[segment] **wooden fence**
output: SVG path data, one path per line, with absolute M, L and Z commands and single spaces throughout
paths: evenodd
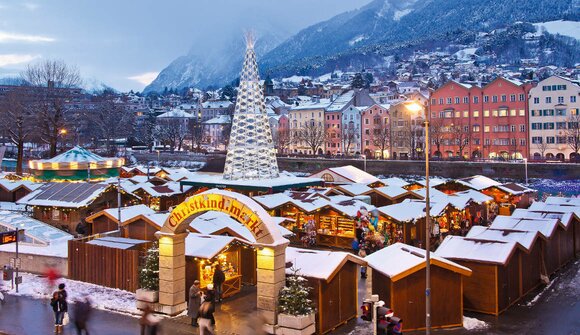
M 68 242 L 68 274 L 71 279 L 124 290 L 134 292 L 139 288 L 139 276 L 138 278 L 140 250 L 125 250 L 89 244 L 75 239 Z

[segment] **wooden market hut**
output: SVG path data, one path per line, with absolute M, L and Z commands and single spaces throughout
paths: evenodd
M 15 202 L 43 185 L 40 183 L 36 183 L 24 180 L 20 180 L 14 181 L 6 179 L 0 179 L 0 202 Z
M 186 237 L 185 246 L 186 263 L 185 267 L 186 275 L 186 299 L 188 290 L 195 280 L 199 280 L 201 289 L 205 289 L 208 284 L 212 283 L 215 267 L 219 262 L 226 276 L 226 280 L 223 285 L 223 297 L 226 298 L 239 293 L 243 282 L 251 282 L 255 279 L 243 279 L 244 275 L 255 275 L 256 269 L 256 262 L 248 262 L 241 255 L 241 250 L 245 248 L 254 252 L 252 245 L 246 241 L 235 237 L 216 235 L 206 235 L 191 233 Z
M 401 187 L 397 186 L 383 186 L 379 187 L 373 188 L 363 193 L 365 195 L 369 195 L 371 198 L 371 202 L 374 206 L 379 207 L 399 203 L 407 199 L 421 199 L 420 196 Z
M 376 177 L 366 172 L 351 165 L 346 165 L 346 166 L 326 168 L 309 176 L 309 178 L 320 178 L 327 184 L 333 184 L 337 185 L 344 184 L 350 184 L 357 183 L 366 185 L 372 187 L 384 186 L 383 182 Z
M 521 254 L 527 251 L 517 242 L 510 242 L 474 239 L 460 236 L 447 236 L 436 251 L 434 255 L 451 260 L 472 270 L 472 276 L 465 278 L 463 285 L 464 309 L 487 314 L 498 315 L 515 303 L 524 295 L 522 283 L 523 277 L 521 262 Z
M 400 243 L 395 243 L 364 258 L 369 264 L 369 275 L 371 282 L 372 292 L 385 302 L 385 306 L 393 310 L 396 316 L 402 318 L 405 331 L 420 330 L 425 328 L 425 294 L 423 289 L 425 285 L 425 250 Z M 431 280 L 432 294 L 431 298 L 432 318 L 432 328 L 461 327 L 463 322 L 463 278 L 471 276 L 471 270 L 458 264 L 433 254 L 431 258 Z
M 574 251 L 577 256 L 580 254 L 580 199 L 574 198 L 548 197 L 545 203 L 535 202 L 531 205 L 527 213 L 532 214 L 536 216 L 540 215 L 544 218 L 558 218 L 564 225 L 568 226 L 568 225 L 572 226 L 574 238 Z M 522 211 L 524 210 L 518 209 L 515 211 Z
M 511 216 L 505 216 L 499 215 L 494 220 L 490 227 L 496 229 L 506 229 L 526 231 L 538 231 L 544 237 L 545 241 L 542 247 L 541 260 L 546 269 L 548 275 L 551 275 L 568 262 L 574 257 L 573 248 L 573 240 L 572 229 L 568 229 L 557 219 L 523 218 L 519 218 Z
M 520 253 L 521 279 L 521 295 L 525 295 L 538 286 L 544 281 L 548 281 L 548 275 L 546 267 L 542 262 L 542 251 L 546 238 L 537 231 L 525 231 L 505 229 L 498 229 L 479 226 L 473 226 L 466 237 L 474 239 L 507 242 L 517 242 L 526 252 Z
M 149 182 L 139 184 L 137 188 L 132 192 L 137 196 L 142 199 L 142 203 L 158 211 L 166 211 L 182 202 L 191 194 L 187 193 L 192 188 L 188 186 L 181 187 L 179 183 L 175 182 L 166 182 L 160 185 L 155 185 Z
M 379 223 L 380 229 L 386 229 L 390 236 L 390 241 L 395 242 L 399 242 L 410 245 L 418 246 L 422 246 L 426 244 L 425 235 L 425 202 L 416 200 L 405 200 L 404 202 L 377 208 L 379 213 Z M 435 219 L 444 215 L 449 203 L 443 202 L 436 203 L 432 202 L 430 212 L 431 218 Z
M 20 199 L 17 203 L 32 208 L 33 217 L 39 220 L 70 232 L 75 232 L 78 224 L 85 218 L 91 214 L 107 208 L 117 207 L 117 189 L 115 185 L 102 183 L 93 183 L 79 182 L 75 183 L 63 182 L 54 183 L 47 183 L 29 194 Z M 131 194 L 121 190 L 121 199 L 123 204 L 133 204 L 137 202 L 137 198 Z
M 366 260 L 346 252 L 339 252 L 304 249 L 290 247 L 286 248 L 286 275 L 294 275 L 294 269 L 298 270 L 298 274 L 306 278 L 313 289 L 309 296 L 316 306 L 316 334 L 327 334 L 351 319 L 356 318 L 359 306 L 358 299 L 358 266 L 367 266 Z
M 121 237 L 143 240 L 154 241 L 158 239 L 153 235 L 160 229 L 169 213 L 164 213 L 158 214 L 147 206 L 142 204 L 121 208 Z M 109 208 L 96 213 L 86 218 L 88 226 L 88 234 L 90 235 L 108 232 L 118 230 L 119 226 L 119 222 L 118 217 L 119 213 L 118 208 Z

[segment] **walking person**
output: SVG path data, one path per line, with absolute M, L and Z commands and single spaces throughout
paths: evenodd
M 209 295 L 205 300 L 200 306 L 198 315 L 199 317 L 199 323 L 200 335 L 215 335 L 214 329 L 214 325 L 212 322 L 214 319 L 214 315 L 215 307 L 213 301 Z
M 151 307 L 148 304 L 143 310 L 143 314 L 140 320 L 141 330 L 141 335 L 156 335 L 158 330 L 158 326 L 159 320 L 155 316 Z
M 82 335 L 84 330 L 84 334 L 89 335 L 88 331 L 87 326 L 88 321 L 92 312 L 92 306 L 88 296 L 85 296 L 83 300 L 78 301 L 75 305 L 74 312 L 75 312 L 74 317 L 76 330 L 78 335 Z
M 68 311 L 68 305 L 66 300 L 67 298 L 67 293 L 65 289 L 65 285 L 66 284 L 62 283 L 58 285 L 58 290 L 54 292 L 50 303 L 53 309 L 55 317 L 55 333 L 58 334 L 62 333 L 63 329 L 63 322 L 65 315 Z
M 215 292 L 215 301 L 217 302 L 221 302 L 222 300 L 223 286 L 224 281 L 225 283 L 225 276 L 224 272 L 223 272 L 220 264 L 217 264 L 214 271 L 213 278 L 213 284 Z
M 191 325 L 198 328 L 198 314 L 201 303 L 201 299 L 202 293 L 199 286 L 200 284 L 199 280 L 195 280 L 189 291 L 188 312 L 188 316 L 192 318 Z

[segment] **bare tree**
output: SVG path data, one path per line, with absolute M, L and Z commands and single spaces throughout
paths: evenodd
M 277 131 L 274 141 L 275 145 L 278 151 L 278 153 L 286 153 L 291 143 L 291 139 L 290 132 L 288 129 L 283 129 Z
M 577 158 L 580 150 L 580 115 L 578 112 L 574 115 L 570 115 L 567 119 L 567 125 L 565 133 L 567 138 L 567 143 L 568 145 L 576 155 Z
M 430 142 L 436 146 L 436 150 L 434 154 L 436 156 L 442 157 L 441 149 L 441 145 L 445 137 L 443 122 L 441 118 L 436 118 L 430 120 L 429 127 L 429 134 Z
M 381 152 L 381 159 L 385 159 L 384 154 L 385 151 L 388 147 L 390 150 L 391 131 L 388 122 L 385 118 L 381 118 L 377 116 L 374 119 L 374 128 L 372 131 L 372 141 L 373 145 L 379 148 Z
M 462 123 L 457 124 L 452 124 L 449 128 L 449 138 L 452 145 L 457 146 L 459 157 L 463 159 L 463 152 L 468 144 L 468 140 L 470 136 L 470 132 L 467 127 L 467 132 Z
M 58 60 L 46 60 L 36 64 L 29 65 L 21 75 L 24 81 L 29 85 L 41 88 L 35 91 L 36 112 L 37 120 L 35 123 L 41 140 L 49 145 L 51 158 L 57 154 L 57 146 L 60 133 L 67 126 L 67 104 L 70 100 L 72 93 L 70 89 L 79 86 L 81 83 L 80 75 L 78 69 Z
M 17 148 L 17 156 L 16 175 L 22 175 L 22 168 L 24 153 L 24 143 L 32 137 L 33 127 L 31 124 L 32 114 L 30 108 L 29 100 L 27 99 L 23 89 L 17 88 L 7 94 L 5 98 L 0 103 L 0 125 L 7 135 L 9 139 Z
M 138 141 L 144 143 L 148 148 L 149 152 L 152 152 L 155 139 L 157 132 L 157 119 L 155 115 L 151 110 L 145 113 L 143 118 L 140 123 L 138 123 L 136 128 L 135 135 Z
M 192 151 L 198 151 L 198 153 L 201 149 L 201 146 L 205 140 L 203 126 L 197 119 L 193 120 L 192 120 L 188 123 L 189 133 L 191 141 Z
M 357 134 L 356 135 L 356 130 L 354 126 L 354 122 L 351 122 L 343 128 L 341 136 L 342 146 L 344 150 L 344 154 L 348 156 L 349 154 L 350 156 L 350 150 L 354 143 L 355 143 Z
M 311 150 L 313 155 L 317 155 L 319 149 L 323 146 L 326 139 L 326 133 L 324 127 L 315 123 L 312 119 L 310 122 L 305 122 L 299 130 L 297 131 L 296 136 L 293 140 L 299 142 L 304 142 Z
M 537 142 L 535 145 L 536 147 L 540 152 L 542 158 L 544 158 L 544 154 L 547 149 L 548 149 L 548 143 L 542 140 L 541 142 Z
M 167 118 L 162 120 L 158 120 L 157 131 L 157 137 L 162 143 L 170 146 L 170 151 L 173 152 L 177 148 L 178 151 L 181 150 L 184 141 L 188 134 L 187 122 L 179 118 Z
M 87 117 L 95 134 L 97 139 L 104 139 L 108 150 L 111 154 L 113 152 L 112 144 L 114 140 L 118 138 L 127 137 L 133 133 L 135 120 L 132 112 L 127 110 L 123 105 L 117 103 L 113 100 L 113 96 L 106 95 L 101 97 L 97 108 L 94 110 L 86 112 Z

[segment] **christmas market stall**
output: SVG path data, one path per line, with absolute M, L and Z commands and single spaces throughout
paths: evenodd
M 59 183 L 47 183 L 29 194 L 20 199 L 17 203 L 24 205 L 30 210 L 31 208 L 33 217 L 41 221 L 45 222 L 69 232 L 76 232 L 77 225 L 85 218 L 91 214 L 106 208 L 117 207 L 117 186 L 103 183 L 94 183 L 78 182 L 74 183 L 64 182 Z M 135 203 L 137 199 L 133 195 L 128 193 L 121 189 L 121 199 L 123 204 Z M 77 232 L 83 234 L 86 232 Z
M 139 280 L 138 271 L 147 250 L 153 243 L 149 241 L 119 237 L 117 231 L 108 233 L 94 235 L 69 241 L 68 248 L 68 260 L 69 278 L 71 279 L 134 292 L 139 288 Z
M 576 255 L 580 255 L 580 198 L 547 197 L 545 203 L 539 202 L 534 202 L 530 208 L 530 212 L 541 213 L 540 215 L 545 218 L 558 218 L 564 225 L 572 225 L 574 237 L 574 251 Z M 522 211 L 522 209 L 518 209 L 516 211 Z M 538 214 L 533 214 L 537 217 Z
M 481 191 L 481 192 L 494 198 L 495 202 L 500 205 L 499 214 L 504 215 L 511 215 L 511 214 L 515 208 L 528 208 L 537 197 L 537 191 L 516 183 L 506 183 L 488 188 Z
M 498 315 L 514 304 L 523 297 L 521 255 L 527 251 L 517 242 L 511 241 L 507 242 L 468 238 L 460 236 L 447 236 L 435 253 L 436 256 L 446 258 L 472 270 L 472 276 L 464 278 L 463 286 L 463 309 L 488 314 Z
M 118 158 L 112 157 L 106 158 L 95 154 L 79 146 L 76 146 L 71 149 L 61 154 L 50 159 L 29 161 L 29 168 L 33 180 L 38 181 L 56 181 L 60 182 L 65 181 L 101 181 L 113 177 L 117 177 L 120 173 L 120 169 L 124 164 L 124 158 Z
M 384 186 L 384 183 L 376 177 L 351 165 L 346 166 L 327 168 L 311 175 L 310 178 L 320 178 L 324 181 L 326 185 L 331 185 L 352 184 L 357 183 L 372 187 Z
M 508 242 L 516 242 L 525 250 L 520 254 L 521 288 L 520 295 L 525 295 L 532 290 L 539 286 L 543 280 L 547 283 L 549 279 L 546 267 L 542 263 L 542 247 L 545 242 L 546 238 L 537 231 L 526 231 L 506 229 L 498 229 L 479 226 L 473 226 L 466 237 L 473 239 Z
M 121 226 L 122 237 L 144 240 L 152 241 L 156 240 L 154 233 L 161 229 L 159 225 L 152 222 L 148 217 L 156 212 L 144 204 L 122 207 L 120 211 L 121 221 L 119 226 L 119 208 L 108 208 L 91 215 L 85 219 L 88 224 L 88 235 L 98 234 L 118 230 Z M 168 214 L 160 214 L 166 218 Z
M 573 255 L 573 241 L 566 238 L 566 232 L 561 222 L 557 219 L 525 218 L 518 218 L 510 216 L 500 216 L 496 217 L 490 227 L 494 229 L 502 229 L 538 232 L 543 237 L 542 246 L 542 251 L 540 261 L 541 266 L 546 269 L 545 272 L 550 275 L 557 271 L 560 267 L 567 263 Z
M 402 202 L 406 199 L 421 199 L 420 196 L 401 187 L 397 186 L 388 185 L 388 186 L 377 187 L 370 190 L 364 193 L 364 195 L 369 195 L 371 198 L 371 202 L 374 206 L 379 207 Z
M 297 274 L 306 278 L 313 289 L 310 293 L 310 298 L 314 302 L 316 310 L 316 334 L 325 334 L 332 331 L 349 320 L 357 317 L 358 307 L 358 266 L 366 266 L 366 262 L 361 258 L 346 252 L 339 252 L 304 249 L 290 247 L 286 248 L 286 275 L 293 275 L 297 269 Z
M 185 244 L 186 266 L 186 287 L 189 288 L 195 280 L 200 280 L 200 288 L 204 289 L 213 282 L 213 276 L 216 266 L 220 265 L 226 279 L 223 285 L 223 297 L 226 298 L 234 295 L 240 292 L 242 283 L 242 272 L 242 268 L 247 266 L 252 268 L 255 272 L 255 263 L 244 263 L 241 254 L 241 249 L 245 248 L 253 250 L 251 244 L 239 238 L 219 235 L 204 235 L 191 233 L 186 237 Z
M 403 320 L 405 331 L 420 330 L 425 328 L 425 294 L 421 287 L 425 288 L 425 256 L 425 250 L 400 243 L 395 243 L 364 258 L 369 264 L 369 272 L 371 292 L 379 295 L 379 299 L 385 301 L 385 306 L 393 310 L 395 314 Z M 433 311 L 431 322 L 432 328 L 462 327 L 463 319 L 463 284 L 464 278 L 471 276 L 471 270 L 468 268 L 433 254 L 430 259 L 431 268 L 431 307 Z
M 0 179 L 0 202 L 15 202 L 31 192 L 42 186 L 42 183 L 36 183 L 25 180 L 18 180 L 14 181 L 6 179 Z
M 154 185 L 148 182 L 139 184 L 133 192 L 133 193 L 140 198 L 144 204 L 157 211 L 164 211 L 168 210 L 172 207 L 177 205 L 184 201 L 190 194 L 187 192 L 192 188 L 188 186 L 180 186 L 180 184 L 176 182 L 166 182 L 161 185 Z
M 398 242 L 416 246 L 421 246 L 425 245 L 425 202 L 418 200 L 406 200 L 400 203 L 381 207 L 378 208 L 379 216 L 379 229 L 386 237 L 386 245 L 392 244 Z M 443 202 L 431 203 L 430 213 L 433 220 L 442 217 L 449 203 Z M 437 231 L 438 225 L 433 225 L 434 229 L 430 234 L 438 238 L 440 231 Z

